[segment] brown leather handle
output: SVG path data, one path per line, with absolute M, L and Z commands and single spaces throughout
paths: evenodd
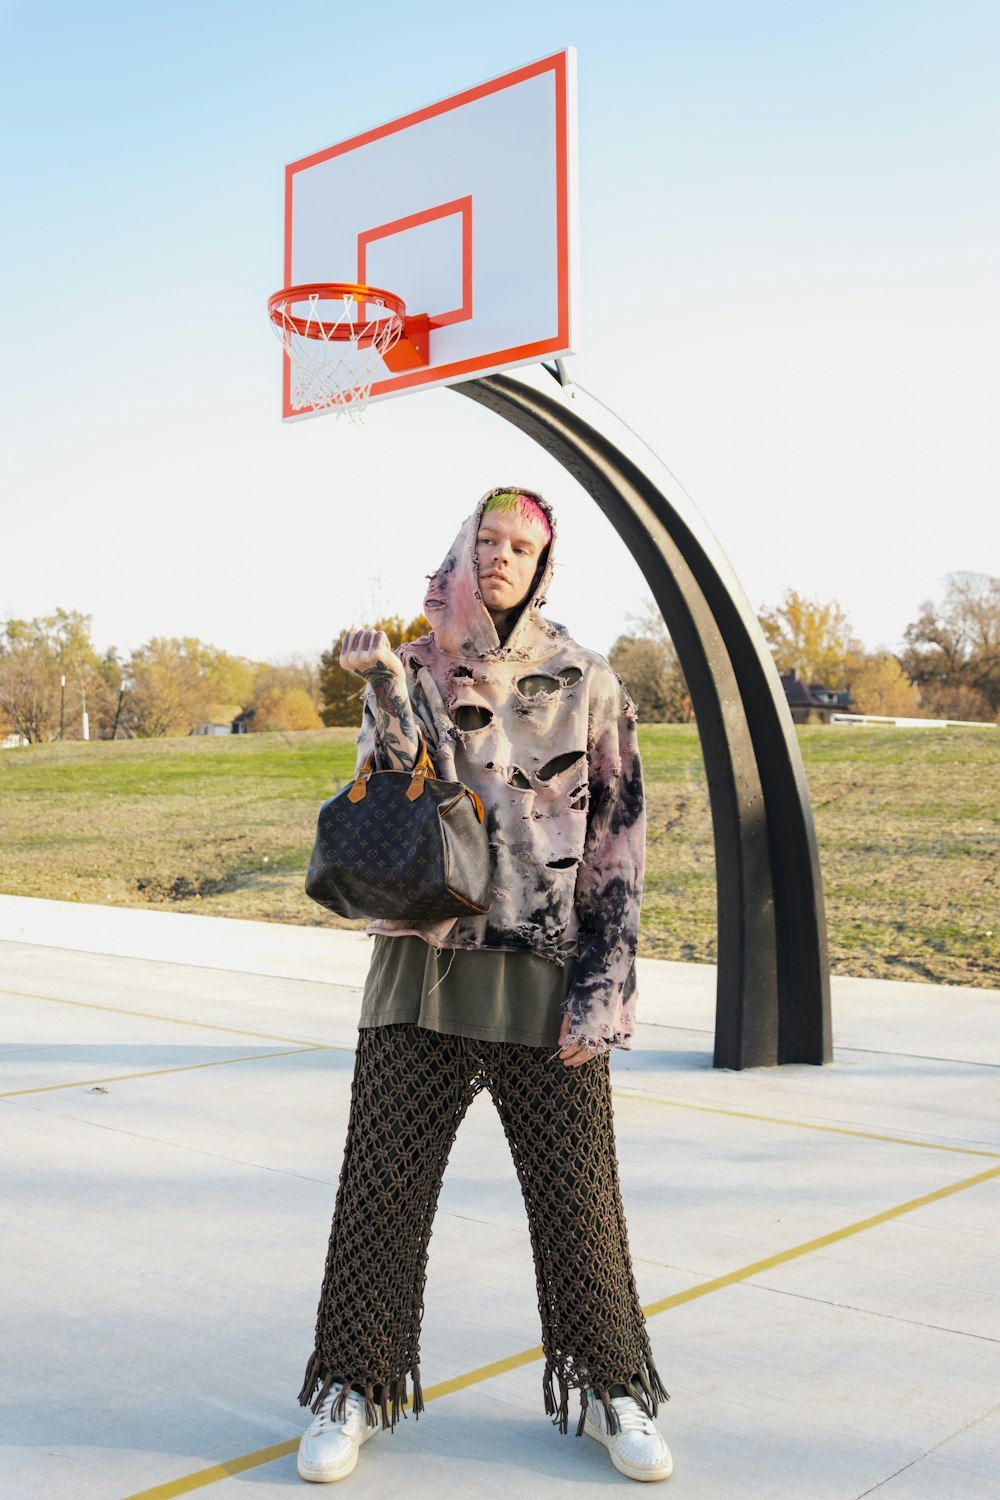
M 365 799 L 367 777 L 370 772 L 371 761 L 362 767 L 348 793 L 348 800 L 353 804 Z
M 407 798 L 412 801 L 420 797 L 424 789 L 424 780 L 425 776 L 436 777 L 436 772 L 425 742 L 420 739 L 420 752 L 414 767 L 410 774 L 411 780 L 406 793 Z M 347 795 L 350 802 L 356 803 L 365 799 L 367 778 L 375 771 L 373 757 L 369 756 L 357 772 L 354 782 Z M 480 810 L 480 822 L 483 816 Z

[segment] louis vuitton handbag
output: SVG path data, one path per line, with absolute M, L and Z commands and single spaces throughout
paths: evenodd
M 486 912 L 490 907 L 491 885 L 490 857 L 482 802 L 476 793 L 462 783 L 438 779 L 424 744 L 413 772 L 375 769 L 369 757 L 351 784 L 322 805 L 304 890 L 319 905 L 344 917 L 425 921 Z

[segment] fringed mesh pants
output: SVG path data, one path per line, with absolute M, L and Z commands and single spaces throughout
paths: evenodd
M 527 1207 L 545 1352 L 544 1409 L 567 1432 L 570 1389 L 581 1390 L 581 1425 L 588 1386 L 602 1398 L 613 1424 L 609 1392 L 623 1385 L 652 1416 L 666 1395 L 654 1365 L 633 1275 L 619 1187 L 607 1056 L 570 1070 L 553 1058 L 552 1049 L 486 1042 L 400 1024 L 360 1030 L 348 1132 L 319 1307 L 315 1349 L 307 1368 L 300 1402 L 318 1409 L 333 1381 L 344 1383 L 339 1410 L 351 1389 L 364 1392 L 372 1422 L 380 1408 L 383 1426 L 393 1426 L 407 1400 L 407 1377 L 412 1380 L 412 1410 L 421 1411 L 419 1342 L 430 1234 L 443 1174 L 459 1124 L 478 1091 L 487 1088 L 501 1117 Z

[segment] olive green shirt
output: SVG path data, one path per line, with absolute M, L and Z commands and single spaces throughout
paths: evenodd
M 557 1045 L 562 1016 L 562 1008 L 576 968 L 573 959 L 560 966 L 531 952 L 482 949 L 438 950 L 417 936 L 389 937 L 376 934 L 363 996 L 359 1028 L 408 1023 L 439 1032 L 496 1042 L 513 1042 L 536 1047 Z

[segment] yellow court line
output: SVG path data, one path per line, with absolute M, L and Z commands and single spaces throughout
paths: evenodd
M 19 990 L 0 989 L 1 994 L 82 1008 L 93 1009 L 116 1014 L 202 1029 L 209 1029 L 226 1033 L 297 1044 L 306 1044 L 305 1038 L 265 1033 L 200 1021 L 168 1016 L 94 1002 L 86 1002 Z M 341 1048 L 337 1050 L 355 1050 L 351 1048 Z
M 0 1099 L 13 1098 L 45 1092 L 71 1089 L 183 1072 L 294 1055 L 321 1050 L 331 1050 L 319 1045 L 310 1046 L 263 1054 L 256 1053 L 245 1057 L 213 1060 L 200 1063 L 103 1077 L 9 1091 L 0 1093 Z
M 642 1309 L 647 1318 L 740 1282 L 883 1224 L 972 1187 L 1000 1177 L 1000 1166 L 997 1166 L 811 1240 L 647 1305 Z M 124 1500 L 173 1500 L 225 1478 L 272 1462 L 296 1451 L 300 1439 L 296 1437 L 221 1463 L 187 1476 L 130 1495 Z M 425 1404 L 541 1359 L 544 1351 L 540 1345 L 434 1385 L 424 1392 Z
M 643 1309 L 646 1316 L 652 1316 L 747 1279 L 879 1226 L 935 1202 L 940 1201 L 962 1191 L 1000 1177 L 1000 1165 L 903 1203 L 840 1229 L 807 1241 L 800 1245 L 754 1262 L 745 1267 L 650 1304 Z
M 993 1160 L 1000 1159 L 1000 1153 L 983 1149 L 959 1147 L 887 1134 L 822 1124 L 671 1099 L 653 1092 L 613 1085 L 612 1092 L 615 1097 L 632 1098 L 677 1109 L 773 1124 L 794 1128 L 914 1147 L 918 1149 L 980 1157 Z M 103 1011 L 116 1014 L 265 1040 L 275 1040 L 301 1046 L 305 1050 L 331 1050 L 352 1053 L 357 1049 L 343 1044 L 317 1044 L 302 1038 L 261 1032 L 102 1004 L 0 988 L 0 993 L 47 1002 Z M 107 1080 L 85 1080 L 90 1084 Z
M 796 1120 L 717 1106 L 709 1106 L 673 1099 L 645 1090 L 616 1087 L 611 1090 L 615 1096 L 659 1104 L 672 1108 L 786 1126 L 794 1128 L 914 1147 L 927 1150 L 1000 1160 L 1000 1152 L 977 1148 L 967 1148 L 857 1129 Z

